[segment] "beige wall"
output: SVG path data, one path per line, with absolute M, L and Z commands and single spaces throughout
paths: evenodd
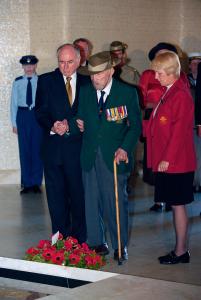
M 19 74 L 21 74 L 21 66 L 18 62 L 21 55 L 30 51 L 29 17 L 29 4 L 28 0 L 15 1 L 5 0 L 0 0 L 0 76 L 0 170 L 9 169 L 14 169 L 18 168 L 18 157 L 17 138 L 11 131 L 9 115 L 10 93 L 12 81 Z
M 201 39 L 200 35 L 201 21 L 201 0 L 123 0 L 51 0 L 30 0 L 31 11 L 30 16 L 31 42 L 31 49 L 41 57 L 41 63 L 40 67 L 42 71 L 52 67 L 55 63 L 54 54 L 58 45 L 67 42 L 72 42 L 76 37 L 88 37 L 94 43 L 94 52 L 104 49 L 108 49 L 110 42 L 114 40 L 121 40 L 125 42 L 129 45 L 128 52 L 132 60 L 130 64 L 134 65 L 141 71 L 148 66 L 147 51 L 154 45 L 160 41 L 168 41 L 180 46 L 185 51 L 190 51 L 201 50 Z
M 19 168 L 17 142 L 16 137 L 12 134 L 9 119 L 9 98 L 12 80 L 17 76 L 21 74 L 21 68 L 18 62 L 21 55 L 32 53 L 38 56 L 40 60 L 38 68 L 39 73 L 45 72 L 53 69 L 56 65 L 56 60 L 55 53 L 58 46 L 63 43 L 67 42 L 71 42 L 78 37 L 87 37 L 94 43 L 94 52 L 108 48 L 111 41 L 116 40 L 121 40 L 129 44 L 128 53 L 131 59 L 131 64 L 141 71 L 148 67 L 147 52 L 152 46 L 160 41 L 168 41 L 180 46 L 185 52 L 194 51 L 201 51 L 201 37 L 200 33 L 201 23 L 201 0 L 89 0 L 0 0 L 0 29 L 1 27 L 0 48 L 1 53 L 0 60 L 0 99 L 1 103 L 0 112 L 0 118 L 1 122 L 0 131 L 0 170 L 5 169 L 15 169 Z

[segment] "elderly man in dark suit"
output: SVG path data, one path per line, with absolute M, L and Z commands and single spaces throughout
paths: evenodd
M 79 129 L 83 132 L 83 142 L 81 154 L 81 163 L 83 171 L 83 178 L 85 193 L 85 203 L 88 243 L 98 253 L 105 255 L 109 253 L 105 235 L 105 225 L 104 220 L 106 217 L 111 239 L 112 247 L 114 250 L 114 259 L 118 259 L 118 245 L 116 221 L 113 169 L 113 162 L 115 158 L 118 165 L 118 177 L 120 220 L 120 225 L 122 249 L 121 253 L 124 260 L 128 259 L 127 249 L 128 241 L 128 200 L 126 190 L 127 177 L 132 167 L 133 156 L 132 154 L 138 140 L 141 129 L 141 118 L 136 89 L 112 78 L 114 72 L 112 59 L 109 52 L 105 51 L 96 54 L 90 57 L 88 66 L 80 68 L 79 72 L 86 75 L 91 75 L 92 84 L 84 87 L 80 93 L 79 102 L 78 118 L 77 121 Z
M 88 80 L 86 76 L 79 75 L 76 71 L 80 63 L 80 54 L 78 49 L 74 45 L 66 44 L 58 48 L 57 52 L 58 60 L 58 67 L 55 71 L 39 76 L 36 98 L 36 105 L 35 110 L 37 119 L 44 132 L 41 151 L 44 164 L 44 171 L 48 204 L 52 225 L 52 234 L 58 231 L 64 235 L 64 237 L 71 236 L 77 238 L 80 243 L 86 241 L 86 232 L 84 206 L 84 196 L 81 173 L 80 162 L 80 154 L 82 138 L 80 133 L 73 134 L 69 132 L 68 122 L 76 115 L 78 106 L 78 98 L 81 86 L 86 84 Z

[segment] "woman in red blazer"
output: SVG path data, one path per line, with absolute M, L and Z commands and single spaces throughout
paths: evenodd
M 146 125 L 154 108 L 156 107 L 161 97 L 165 93 L 166 87 L 161 85 L 159 81 L 155 78 L 155 74 L 154 70 L 148 69 L 143 72 L 140 78 L 139 85 L 141 91 L 143 106 L 144 104 L 143 133 L 146 129 Z M 159 54 L 166 51 L 172 51 L 178 54 L 177 50 L 175 46 L 169 43 L 164 42 L 160 42 L 152 48 L 149 52 L 148 56 L 150 61 L 152 61 Z M 146 161 L 147 153 L 146 139 L 144 136 L 144 146 L 143 169 L 143 181 L 149 184 L 154 185 L 154 175 L 150 168 L 147 167 L 147 159 Z M 156 203 L 150 207 L 150 211 L 161 212 L 163 209 L 163 203 Z M 187 77 L 182 70 L 180 75 L 185 84 L 189 85 Z M 171 211 L 171 207 L 165 204 L 165 211 Z M 160 201 L 164 201 L 161 198 Z
M 168 254 L 158 258 L 161 264 L 189 263 L 190 259 L 190 255 L 187 249 L 187 242 L 188 220 L 185 205 L 193 201 L 193 183 L 194 171 L 196 166 L 196 162 L 193 138 L 194 106 L 190 91 L 188 87 L 180 77 L 180 64 L 178 56 L 174 52 L 168 51 L 156 56 L 152 63 L 152 68 L 155 72 L 155 77 L 166 90 L 157 106 L 153 111 L 148 123 L 146 131 L 147 143 L 147 161 L 148 165 L 155 173 L 155 202 L 160 202 L 161 200 L 167 204 L 172 206 L 174 225 L 176 236 L 176 242 L 175 249 Z

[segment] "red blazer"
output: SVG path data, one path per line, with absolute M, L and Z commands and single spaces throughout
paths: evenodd
M 146 131 L 147 143 L 147 153 L 148 167 L 152 168 L 155 173 L 158 169 L 158 166 L 161 161 L 169 161 L 169 167 L 166 173 L 182 173 L 194 171 L 196 167 L 196 161 L 193 138 L 194 114 L 194 103 L 189 89 L 183 79 L 179 78 L 170 88 L 165 95 L 163 101 L 160 103 L 154 117 L 154 111 L 153 111 L 148 123 Z
M 155 72 L 152 70 L 145 70 L 142 74 L 140 78 L 139 85 L 141 92 L 143 100 L 143 104 L 146 109 L 147 102 L 154 103 L 155 105 L 156 106 L 160 99 L 160 98 L 166 89 L 165 87 L 162 87 L 157 79 L 155 79 Z

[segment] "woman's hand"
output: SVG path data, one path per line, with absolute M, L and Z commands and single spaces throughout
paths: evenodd
M 167 171 L 169 166 L 169 162 L 165 161 L 161 161 L 158 166 L 158 172 L 166 172 Z

